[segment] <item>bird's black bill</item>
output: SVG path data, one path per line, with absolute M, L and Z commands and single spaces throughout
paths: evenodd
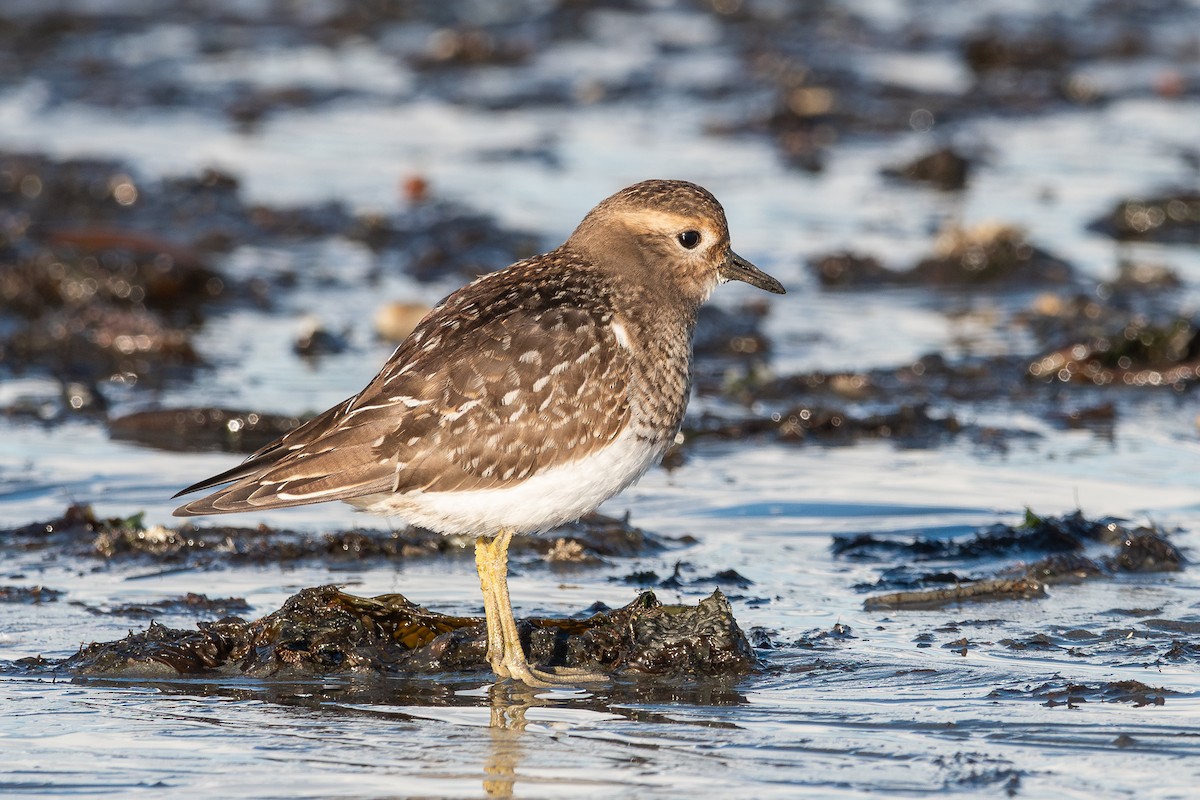
M 777 280 L 764 272 L 742 257 L 731 251 L 727 260 L 719 269 L 719 273 L 724 279 L 741 281 L 773 293 L 780 294 L 786 294 L 784 286 Z

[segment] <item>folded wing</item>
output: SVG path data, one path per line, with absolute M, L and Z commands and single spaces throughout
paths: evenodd
M 549 287 L 495 273 L 500 292 L 485 278 L 458 292 L 427 317 L 364 390 L 260 450 L 238 466 L 183 490 L 180 495 L 230 484 L 215 492 L 181 506 L 174 514 L 184 516 L 276 508 L 389 493 L 461 491 L 504 487 L 524 480 L 537 471 L 586 456 L 614 440 L 628 420 L 630 371 L 626 351 L 613 331 L 611 313 L 599 297 L 572 294 L 569 286 Z

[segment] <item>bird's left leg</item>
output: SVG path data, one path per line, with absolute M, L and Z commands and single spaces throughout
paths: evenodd
M 537 669 L 529 665 L 521 644 L 519 632 L 512 609 L 507 582 L 507 550 L 512 537 L 512 531 L 503 531 L 491 542 L 489 555 L 492 560 L 488 567 L 493 579 L 492 587 L 495 593 L 493 600 L 494 608 L 499 619 L 503 644 L 503 667 L 507 675 L 496 669 L 497 674 L 519 680 L 533 687 L 573 686 L 582 683 L 610 680 L 609 676 L 597 672 L 571 669 L 562 675 Z

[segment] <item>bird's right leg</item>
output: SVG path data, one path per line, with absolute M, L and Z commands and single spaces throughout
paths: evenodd
M 475 558 L 483 596 L 488 640 L 487 657 L 493 671 L 500 678 L 511 677 L 505 663 L 505 644 L 497 603 L 496 551 L 499 537 L 477 537 L 475 548 Z

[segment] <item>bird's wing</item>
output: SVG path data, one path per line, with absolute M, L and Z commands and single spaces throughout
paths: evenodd
M 298 449 L 317 438 L 336 424 L 338 418 L 356 398 L 353 397 L 308 420 L 278 439 L 259 449 L 238 465 L 218 474 L 197 482 L 176 493 L 175 497 L 213 488 L 250 476 L 277 462 L 290 451 Z
M 513 486 L 540 470 L 584 457 L 614 440 L 629 420 L 629 364 L 626 350 L 613 330 L 611 314 L 602 304 L 536 285 L 519 285 L 508 292 L 472 298 L 472 292 L 463 289 L 427 317 L 366 389 L 259 451 L 242 464 L 180 493 L 208 488 L 232 481 L 230 486 L 178 508 L 179 516 L 274 508 L 387 493 L 462 491 Z

